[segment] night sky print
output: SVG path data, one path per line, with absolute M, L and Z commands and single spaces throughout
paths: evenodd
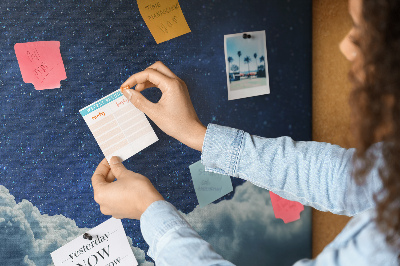
M 157 45 L 140 14 L 135 1 L 37 1 L 3 0 L 0 5 L 0 193 L 0 229 L 8 226 L 2 220 L 17 216 L 5 210 L 29 211 L 35 215 L 20 221 L 32 228 L 33 232 L 29 244 L 44 238 L 51 242 L 47 248 L 39 251 L 30 244 L 23 245 L 15 239 L 15 246 L 21 246 L 21 250 L 0 247 L 0 261 L 5 261 L 12 265 L 51 265 L 50 252 L 66 243 L 49 234 L 59 234 L 57 227 L 47 232 L 41 224 L 51 223 L 52 216 L 66 220 L 73 236 L 81 233 L 80 228 L 91 228 L 110 218 L 102 214 L 92 196 L 91 177 L 98 164 L 104 157 L 89 129 L 79 113 L 80 109 L 113 92 L 131 75 L 142 70 L 157 61 L 161 61 L 186 83 L 195 109 L 203 124 L 213 123 L 241 129 L 252 134 L 264 137 L 291 136 L 294 140 L 311 141 L 311 0 L 291 1 L 272 0 L 258 1 L 234 0 L 194 1 L 182 0 L 178 1 L 192 32 Z M 213 218 L 215 230 L 199 232 L 225 258 L 239 265 L 290 265 L 299 259 L 311 256 L 311 211 L 308 207 L 302 214 L 301 220 L 287 225 L 273 217 L 268 191 L 260 189 L 237 178 L 231 178 L 235 190 L 204 209 L 199 209 L 188 166 L 200 159 L 200 152 L 191 149 L 168 136 L 151 121 L 159 141 L 124 162 L 127 168 L 148 177 L 160 193 L 191 221 L 206 223 Z M 242 32 L 265 30 L 270 88 L 270 94 L 228 102 L 224 53 L 224 35 Z M 60 49 L 67 76 L 58 89 L 37 91 L 32 84 L 23 82 L 14 48 L 15 43 L 55 40 L 61 43 Z M 219 212 L 224 204 L 235 204 L 237 211 L 252 211 L 249 219 L 266 219 L 264 223 L 257 223 L 255 231 L 270 226 L 287 227 L 288 236 L 258 239 L 247 237 L 242 247 L 215 247 L 219 233 L 224 234 L 218 227 L 219 219 L 235 219 L 233 214 Z M 139 221 L 124 219 L 123 223 L 127 235 L 132 238 L 132 246 L 147 253 L 148 246 L 142 238 Z M 238 192 L 250 194 L 249 200 L 257 200 L 256 194 L 265 198 L 265 216 L 259 217 L 260 210 L 247 210 L 235 196 Z M 12 240 L 10 234 L 26 235 L 19 227 L 1 232 L 0 239 Z M 156 103 L 162 93 L 154 87 L 143 92 L 147 98 Z M 248 231 L 244 224 L 233 229 Z

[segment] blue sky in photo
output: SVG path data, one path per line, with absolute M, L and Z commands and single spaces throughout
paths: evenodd
M 251 34 L 252 37 L 249 39 L 244 39 L 241 33 L 236 36 L 226 38 L 226 46 L 227 54 L 226 59 L 230 56 L 233 58 L 231 65 L 235 64 L 239 66 L 239 62 L 238 51 L 241 51 L 242 54 L 240 58 L 240 72 L 248 72 L 248 65 L 244 61 L 245 56 L 249 56 L 251 60 L 250 65 L 250 71 L 256 71 L 255 61 L 257 61 L 257 66 L 261 64 L 259 58 L 264 55 L 264 60 L 267 60 L 264 52 L 265 50 L 265 44 L 263 36 L 266 33 L 262 32 L 258 32 L 256 33 L 250 32 L 247 34 Z M 254 58 L 254 53 L 257 53 L 257 59 Z

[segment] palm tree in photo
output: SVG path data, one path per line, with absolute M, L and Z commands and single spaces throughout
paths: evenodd
M 237 52 L 239 59 L 239 77 L 240 75 L 240 58 L 242 54 L 241 51 L 239 51 Z
M 262 56 L 259 58 L 261 64 L 261 62 L 264 62 L 264 72 L 265 70 L 265 60 L 264 56 Z
M 229 69 L 231 69 L 231 62 L 235 61 L 234 60 L 231 56 L 228 57 Z
M 239 71 L 239 67 L 235 64 L 234 63 L 231 67 L 231 71 L 234 72 L 238 72 Z
M 250 72 L 249 65 L 251 61 L 251 58 L 248 56 L 247 55 L 244 59 L 244 61 L 247 65 L 248 63 L 248 77 L 250 77 Z
M 253 55 L 255 59 L 255 63 L 256 67 L 255 70 L 257 73 L 257 68 L 258 70 L 257 65 L 257 59 L 256 61 L 257 57 L 257 53 L 253 53 L 255 54 Z
M 231 70 L 230 72 L 231 67 L 231 63 L 233 60 L 233 59 L 230 55 L 227 60 L 228 60 L 229 68 L 228 70 L 229 82 L 232 82 L 233 77 L 233 73 L 231 76 Z

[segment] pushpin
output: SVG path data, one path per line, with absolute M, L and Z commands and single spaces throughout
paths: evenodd
M 84 239 L 92 240 L 93 237 L 89 234 L 87 233 L 86 232 L 83 236 Z
M 122 92 L 127 89 L 130 89 L 130 87 L 131 86 L 127 85 L 123 87 L 122 86 L 120 87 L 121 91 Z
M 249 34 L 244 33 L 243 36 L 244 39 L 250 39 L 251 37 L 251 35 Z

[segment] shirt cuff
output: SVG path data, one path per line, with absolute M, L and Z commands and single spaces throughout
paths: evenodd
M 206 133 L 203 144 L 202 150 L 201 161 L 207 171 L 213 172 L 225 175 L 234 176 L 237 170 L 242 149 L 244 136 L 245 131 L 213 124 L 208 124 Z
M 141 216 L 140 221 L 140 226 L 143 237 L 149 246 L 148 255 L 149 256 L 154 259 L 156 258 L 158 250 L 157 248 L 159 244 L 161 238 L 168 232 L 183 227 L 191 227 L 186 221 L 179 213 L 173 205 L 164 200 L 160 200 L 152 203 Z

